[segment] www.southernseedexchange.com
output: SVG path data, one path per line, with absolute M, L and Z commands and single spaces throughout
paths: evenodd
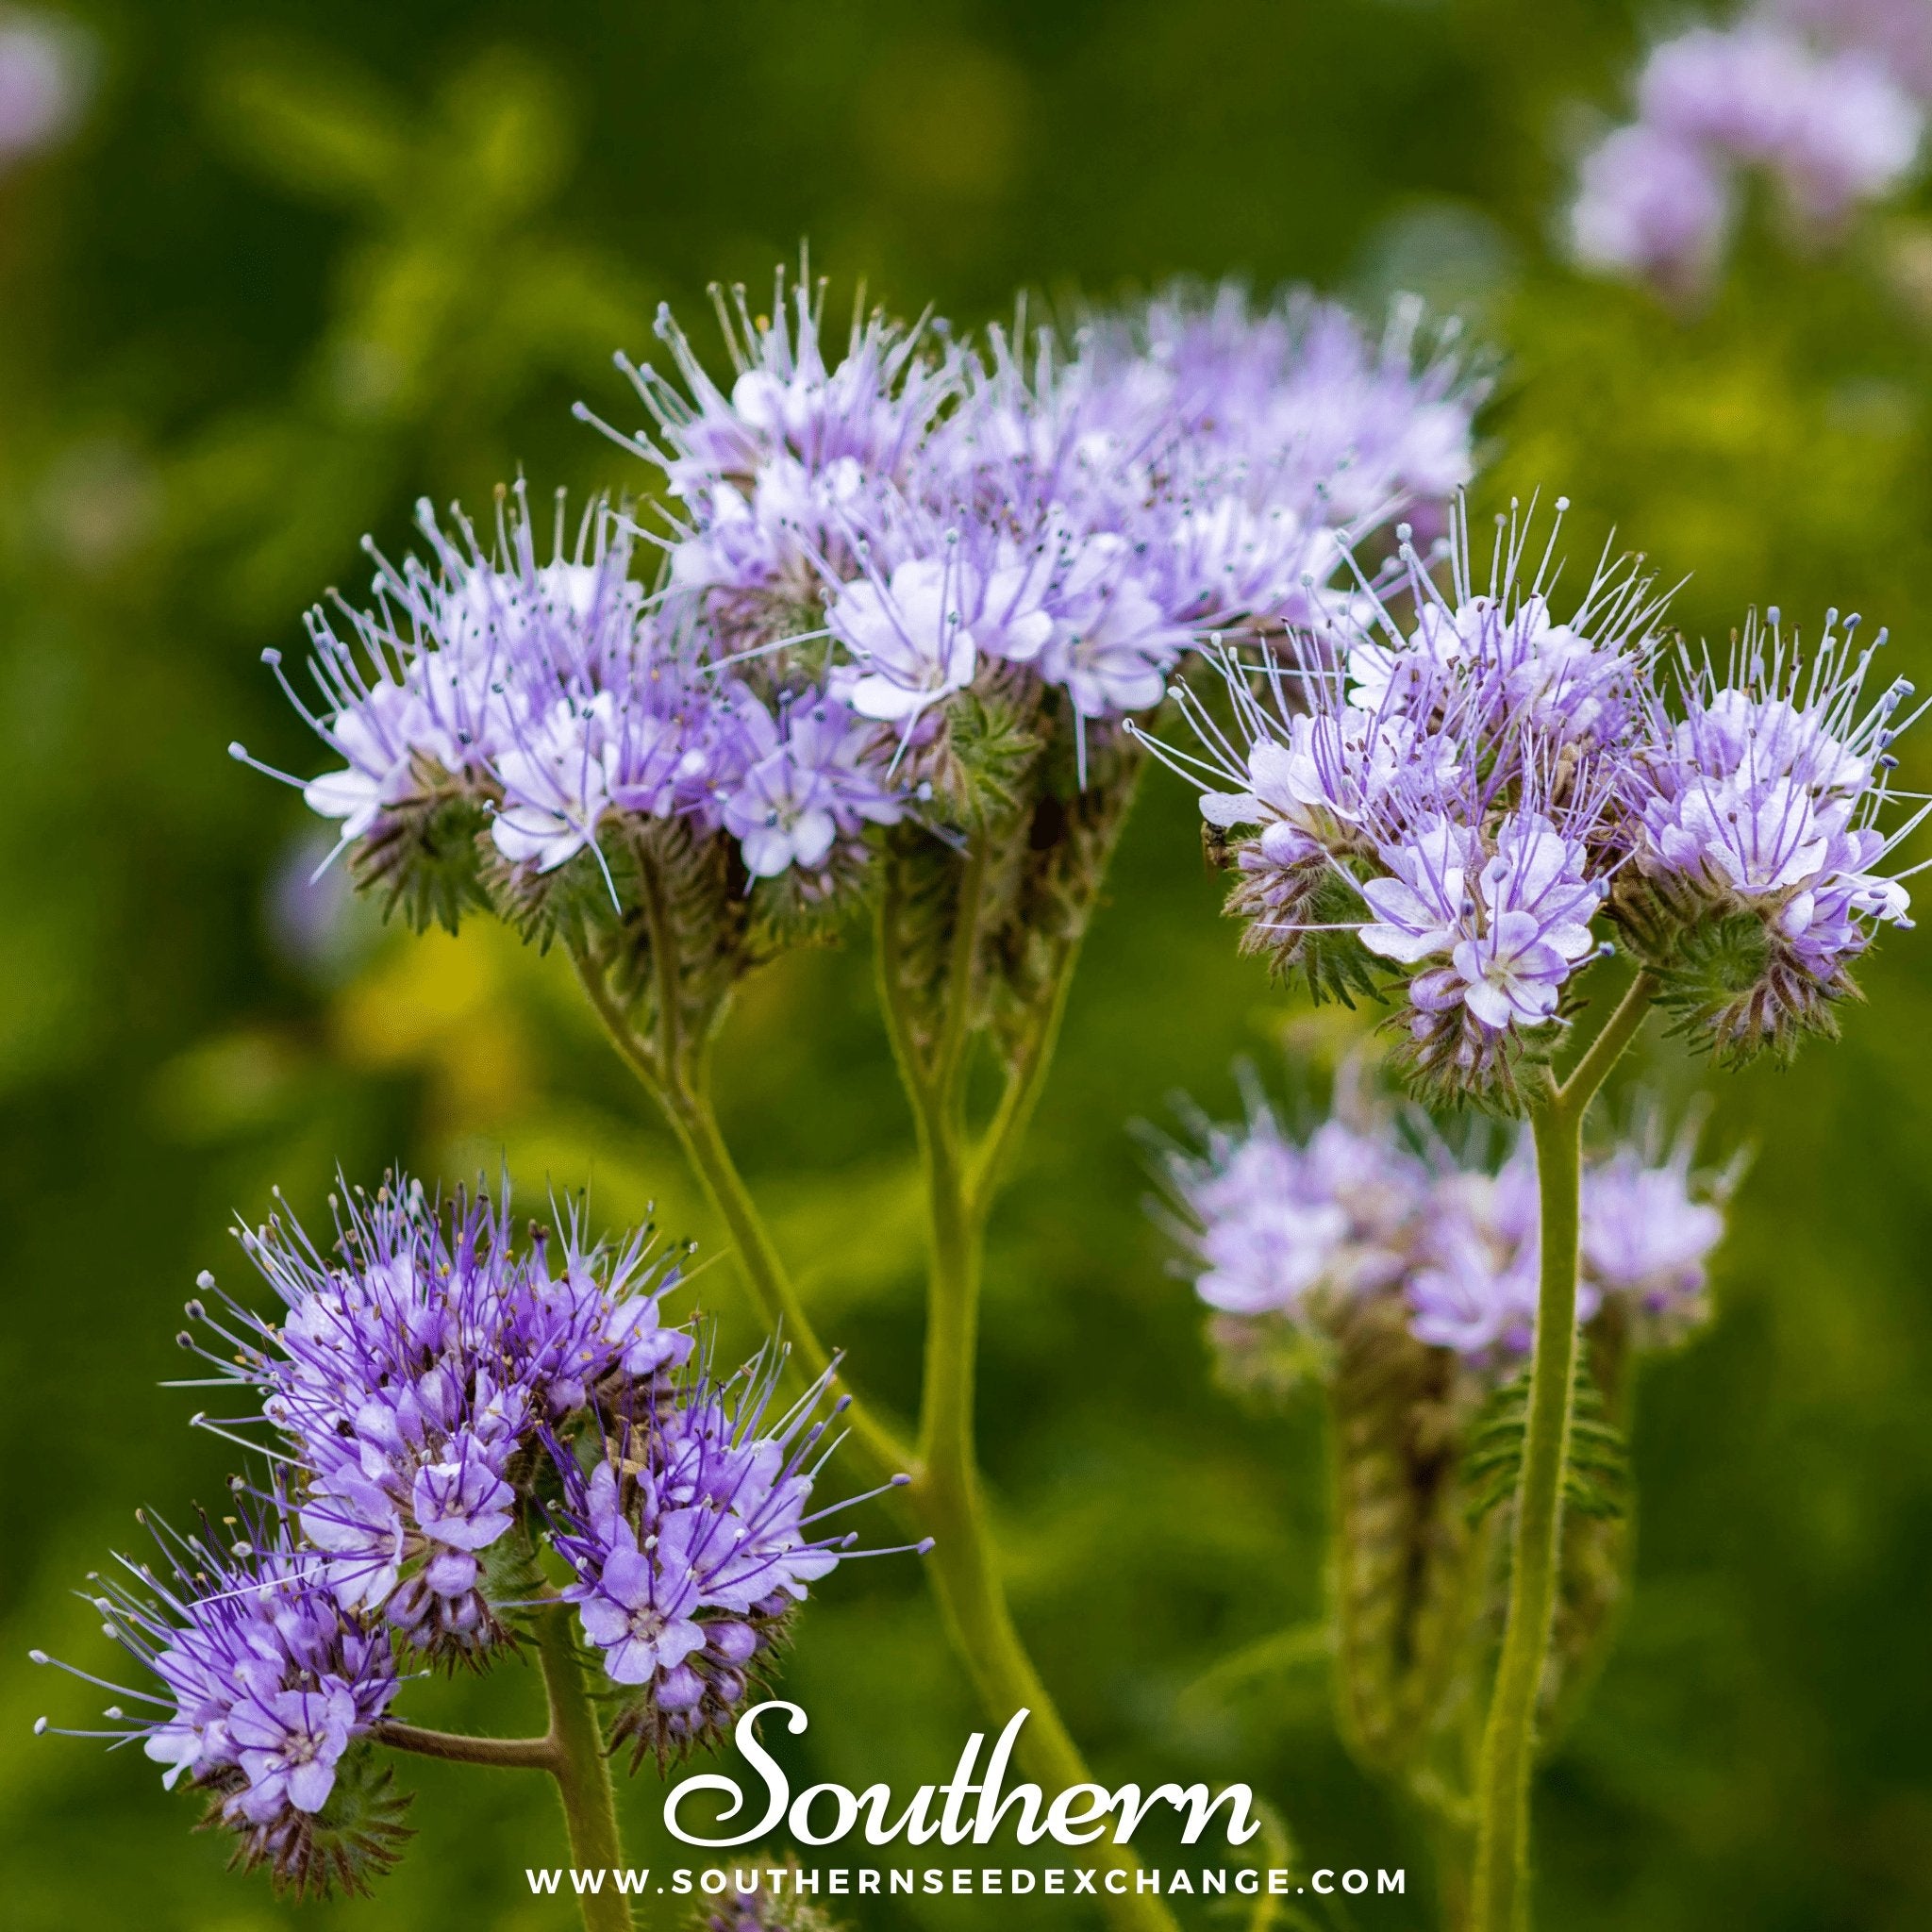
M 651 1868 L 525 1868 L 526 1882 L 533 1895 L 586 1895 L 608 1889 L 622 1894 L 710 1895 L 767 1893 L 842 1896 L 931 1894 L 987 1896 L 1118 1894 L 1130 1890 L 1165 1895 L 1406 1895 L 1406 1869 L 1321 1868 L 1300 1875 L 1290 1868 L 1216 1867 L 1144 1870 L 1132 1875 L 1110 1868 L 995 1868 L 958 1866 L 920 1868 L 716 1866 L 654 1872 Z

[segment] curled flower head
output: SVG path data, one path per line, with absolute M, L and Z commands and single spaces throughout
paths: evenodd
M 1092 866 L 1065 847 L 1067 777 L 1107 820 L 1136 764 L 1121 724 L 1159 705 L 1175 667 L 1209 625 L 1246 636 L 1310 616 L 1357 544 L 1405 503 L 1428 519 L 1468 475 L 1480 383 L 1408 306 L 1375 341 L 1341 309 L 1300 294 L 1260 305 L 1237 289 L 1175 292 L 1060 330 L 1017 325 L 969 343 L 931 318 L 910 327 L 862 313 L 840 341 L 826 328 L 824 287 L 780 281 L 768 317 L 739 292 L 718 303 L 732 374 L 717 380 L 668 314 L 659 319 L 666 366 L 628 368 L 648 420 L 637 435 L 608 432 L 656 472 L 650 518 L 599 504 L 569 541 L 540 541 L 522 489 L 506 493 L 492 541 L 423 513 L 425 558 L 378 565 L 371 608 L 340 605 L 311 618 L 319 705 L 295 698 L 329 750 L 329 769 L 302 786 L 310 808 L 336 822 L 353 876 L 419 924 L 489 908 L 540 942 L 562 942 L 647 1032 L 668 1024 L 651 1002 L 678 987 L 680 1038 L 702 1036 L 745 974 L 784 947 L 829 932 L 858 902 L 882 858 L 957 851 L 960 833 L 997 827 L 1028 840 L 1034 873 Z
M 1256 658 L 1224 647 L 1217 703 L 1183 691 L 1180 705 L 1200 749 L 1155 749 L 1202 789 L 1202 813 L 1238 878 L 1228 909 L 1247 924 L 1244 948 L 1264 952 L 1278 970 L 1302 969 L 1318 995 L 1379 991 L 1399 978 L 1407 1008 L 1407 1064 L 1420 1081 L 1444 1094 L 1509 1101 L 1520 1057 L 1547 1053 L 1574 977 L 1601 949 L 1593 926 L 1622 858 L 1613 836 L 1614 779 L 1637 735 L 1658 609 L 1649 580 L 1625 564 L 1604 567 L 1567 620 L 1552 611 L 1556 534 L 1532 561 L 1524 519 L 1500 524 L 1486 583 L 1473 572 L 1466 519 L 1456 515 L 1446 581 L 1426 568 L 1411 541 L 1401 552 L 1406 621 L 1386 590 Z
M 1246 1124 L 1231 1129 L 1195 1119 L 1192 1144 L 1161 1151 L 1183 1272 L 1215 1317 L 1214 1335 L 1231 1368 L 1264 1354 L 1285 1331 L 1314 1341 L 1323 1361 L 1370 1305 L 1391 1304 L 1415 1341 L 1451 1352 L 1487 1381 L 1514 1373 L 1534 1342 L 1540 1264 L 1538 1188 L 1534 1152 L 1528 1132 L 1518 1132 L 1497 1158 L 1491 1137 L 1447 1141 L 1419 1113 L 1378 1104 L 1353 1070 L 1341 1081 L 1330 1115 L 1298 1136 L 1252 1091 Z M 1577 1320 L 1587 1325 L 1613 1307 L 1624 1335 L 1643 1344 L 1675 1339 L 1703 1318 L 1708 1258 L 1723 1235 L 1729 1179 L 1693 1173 L 1694 1136 L 1687 1132 L 1667 1148 L 1654 1120 L 1586 1159 Z
M 750 484 L 770 462 L 789 459 L 822 476 L 847 463 L 897 483 L 906 483 L 936 422 L 958 394 L 966 357 L 939 325 L 903 327 L 877 311 L 854 317 L 842 357 L 827 361 L 824 284 L 803 277 L 788 291 L 780 270 L 769 318 L 752 316 L 743 288 L 713 289 L 713 301 L 735 375 L 728 394 L 716 385 L 666 307 L 659 309 L 656 331 L 673 356 L 675 382 L 647 365 L 631 375 L 654 421 L 658 457 L 675 493 L 688 498 L 708 484 Z
M 1359 534 L 1404 501 L 1438 505 L 1470 474 L 1470 421 L 1481 392 L 1445 344 L 1420 345 L 1420 313 L 1405 308 L 1375 344 L 1340 309 L 1300 295 L 1262 308 L 1231 285 L 1204 297 L 1189 291 L 1086 321 L 1071 339 L 1021 325 L 965 349 L 937 326 L 898 332 L 875 317 L 856 326 L 842 362 L 824 362 L 822 302 L 780 292 L 773 324 L 753 323 L 742 298 L 721 313 L 738 378 L 726 398 L 667 321 L 677 377 L 635 372 L 656 428 L 629 444 L 659 467 L 680 506 L 672 550 L 674 580 L 701 589 L 709 611 L 735 610 L 766 585 L 784 623 L 821 609 L 855 667 L 846 686 L 863 714 L 898 720 L 967 688 L 982 664 L 1032 664 L 1089 719 L 1148 708 L 1192 628 L 1276 622 L 1341 567 L 1340 528 Z
M 245 1251 L 288 1308 L 278 1324 L 227 1301 L 224 1319 L 190 1304 L 223 1344 L 203 1353 L 229 1379 L 259 1394 L 260 1415 L 285 1441 L 306 1477 L 298 1501 L 301 1530 L 319 1554 L 317 1575 L 347 1608 L 380 1610 L 415 1643 L 431 1650 L 476 1651 L 502 1635 L 480 1583 L 484 1559 L 513 1524 L 519 1467 L 534 1455 L 541 1433 L 587 1406 L 652 1383 L 690 1357 L 691 1336 L 660 1323 L 658 1301 L 676 1271 L 657 1255 L 648 1230 L 617 1248 L 587 1244 L 570 1217 L 557 1244 L 541 1234 L 522 1250 L 510 1239 L 508 1199 L 458 1195 L 443 1206 L 400 1176 L 372 1198 L 353 1190 L 339 1199 L 334 1247 L 326 1255 L 284 1213 L 241 1237 Z
M 865 825 L 896 824 L 902 814 L 903 799 L 878 763 L 876 731 L 834 695 L 809 691 L 798 696 L 783 691 L 769 708 L 750 691 L 739 691 L 728 707 L 734 745 L 734 781 L 720 793 L 724 826 L 739 841 L 745 870 L 755 878 L 824 873 L 841 841 L 856 852 Z
M 551 699 L 576 673 L 590 675 L 627 650 L 643 595 L 628 575 L 630 546 L 610 518 L 592 514 L 576 553 L 540 563 L 529 517 L 520 494 L 501 528 L 498 551 L 487 554 L 467 523 L 448 536 L 425 503 L 418 516 L 435 563 L 409 558 L 399 568 L 378 558 L 375 609 L 363 612 L 344 604 L 310 613 L 309 630 L 324 710 L 310 720 L 346 767 L 308 782 L 304 796 L 312 810 L 341 822 L 345 840 L 360 840 L 446 790 L 487 778 L 497 758 L 515 755 L 533 728 L 541 730 Z
M 552 1538 L 577 1578 L 564 1591 L 612 1683 L 636 1690 L 613 1735 L 633 1740 L 638 1755 L 667 1758 L 726 1730 L 768 1666 L 808 1587 L 830 1573 L 854 1541 L 815 1528 L 831 1510 L 809 1508 L 830 1416 L 824 1412 L 830 1372 L 787 1410 L 773 1412 L 783 1354 L 773 1349 L 722 1383 L 696 1370 L 682 1376 L 665 1399 L 615 1410 L 606 1421 L 588 1472 L 574 1449 L 551 1441 L 563 1490 Z
M 1861 646 L 1858 621 L 1828 615 L 1824 636 L 1807 658 L 1773 610 L 1762 624 L 1753 614 L 1722 674 L 1707 658 L 1679 658 L 1676 705 L 1656 697 L 1642 752 L 1624 781 L 1636 858 L 1611 906 L 1636 948 L 1656 969 L 1683 1024 L 1720 1054 L 1735 1059 L 1767 1047 L 1787 1054 L 1805 1031 L 1833 1032 L 1832 1006 L 1856 991 L 1849 969 L 1885 924 L 1909 928 L 1910 896 L 1887 859 L 1924 818 L 1924 807 L 1900 816 L 1891 794 L 1892 746 L 1916 716 L 1909 681 L 1896 678 L 1870 696 L 1873 666 L 1886 636 Z
M 662 1758 L 716 1736 L 772 1671 L 794 1609 L 852 1547 L 823 1525 L 844 1503 L 814 1507 L 814 1491 L 831 1448 L 827 1373 L 787 1410 L 774 1401 L 785 1352 L 774 1342 L 734 1374 L 716 1374 L 690 1333 L 660 1321 L 659 1298 L 677 1277 L 645 1230 L 613 1245 L 587 1241 L 576 1213 L 518 1246 L 509 1232 L 508 1191 L 436 1201 L 400 1176 L 370 1197 L 356 1190 L 335 1203 L 335 1242 L 325 1254 L 285 1211 L 239 1238 L 286 1311 L 270 1321 L 231 1298 L 188 1309 L 217 1344 L 179 1337 L 217 1372 L 186 1386 L 228 1385 L 256 1413 L 194 1421 L 266 1459 L 276 1473 L 266 1492 L 234 1478 L 235 1511 L 185 1536 L 157 1524 L 160 1563 L 121 1560 L 121 1580 L 90 1579 L 106 1632 L 152 1671 L 159 1689 L 125 1689 L 73 1666 L 61 1667 L 138 1707 L 108 1707 L 107 1739 L 140 1742 L 172 1786 L 183 1778 L 212 1794 L 209 1818 L 240 1835 L 240 1857 L 298 1892 L 362 1883 L 392 1860 L 403 1807 L 375 1746 L 521 1764 L 548 1761 L 551 1745 L 453 1739 L 392 1718 L 402 1659 L 490 1665 L 574 1608 L 610 1684 L 632 1696 L 609 1735 Z M 559 1559 L 574 1576 L 560 1603 L 546 1575 Z
M 237 1834 L 242 1861 L 269 1866 L 277 1883 L 303 1893 L 341 1877 L 352 1890 L 387 1864 L 400 1837 L 400 1807 L 357 1748 L 381 1723 L 399 1687 L 391 1641 L 383 1625 L 342 1605 L 323 1578 L 319 1558 L 302 1547 L 278 1493 L 255 1504 L 239 1495 L 235 1514 L 184 1536 L 147 1517 L 159 1563 L 120 1558 L 121 1577 L 93 1580 L 94 1602 L 108 1634 L 151 1673 L 159 1690 L 106 1688 L 143 1709 L 130 1718 L 117 1703 L 107 1715 L 123 1728 L 106 1735 L 140 1742 L 171 1789 L 182 1777 L 210 1793 L 209 1819 Z
M 1520 1065 L 1546 1059 L 1568 1015 L 1575 975 L 1621 940 L 1684 1029 L 1732 1060 L 1834 1029 L 1833 1006 L 1855 991 L 1850 968 L 1884 925 L 1909 926 L 1909 895 L 1891 856 L 1927 812 L 1894 813 L 1894 744 L 1919 714 L 1904 678 L 1872 693 L 1875 652 L 1835 611 L 1808 654 L 1770 617 L 1749 619 L 1723 671 L 1705 654 L 1658 648 L 1661 602 L 1632 565 L 1602 568 L 1572 617 L 1554 612 L 1555 537 L 1530 573 L 1523 521 L 1501 525 L 1487 587 L 1477 588 L 1459 516 L 1445 585 L 1405 545 L 1407 619 L 1399 621 L 1386 590 L 1323 627 L 1291 632 L 1283 650 L 1219 652 L 1220 693 L 1179 697 L 1198 748 L 1152 747 L 1199 790 L 1211 847 L 1238 875 L 1226 907 L 1245 926 L 1242 947 L 1306 974 L 1316 996 L 1402 993 L 1405 1066 L 1427 1096 L 1518 1106 Z

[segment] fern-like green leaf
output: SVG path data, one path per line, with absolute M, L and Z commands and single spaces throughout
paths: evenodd
M 1622 1432 L 1606 1418 L 1603 1402 L 1586 1368 L 1579 1364 L 1574 1391 L 1565 1481 L 1565 1504 L 1582 1515 L 1604 1520 L 1617 1520 L 1626 1513 L 1629 1482 L 1626 1446 Z M 1495 1390 L 1482 1407 L 1465 1441 L 1462 1472 L 1468 1516 L 1473 1524 L 1514 1497 L 1520 1485 L 1527 1427 L 1529 1379 L 1526 1372 Z

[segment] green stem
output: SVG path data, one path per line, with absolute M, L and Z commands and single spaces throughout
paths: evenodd
M 969 1205 L 957 1148 L 947 1140 L 935 1144 L 926 1167 L 932 1243 L 920 1453 L 911 1495 L 934 1544 L 927 1559 L 943 1609 L 988 1716 L 1001 1725 L 1022 1707 L 1031 1712 L 1016 1747 L 1024 1768 L 1050 1791 L 1093 1781 L 1014 1626 L 989 1525 L 976 1463 L 974 1425 L 977 1320 L 982 1245 L 979 1224 Z M 1109 1897 L 1108 1909 L 1116 1924 L 1141 1932 L 1173 1932 L 1174 1921 L 1157 1896 L 1131 1890 Z M 1130 1847 L 1104 1843 L 1097 1849 L 1134 1887 L 1141 1868 Z
M 819 1337 L 718 1124 L 702 1068 L 694 1080 L 687 1072 L 668 1069 L 638 1035 L 594 961 L 574 950 L 573 958 L 581 984 L 610 1041 L 658 1107 L 731 1240 L 741 1268 L 766 1322 L 790 1341 L 794 1365 L 808 1381 L 833 1367 L 834 1357 Z M 881 1482 L 909 1469 L 912 1450 L 855 1394 L 842 1419 L 855 1450 L 867 1462 L 871 1479 Z
M 1575 1108 L 1579 1120 L 1608 1074 L 1637 1035 L 1661 983 L 1646 970 L 1638 972 L 1603 1029 L 1557 1091 L 1562 1104 Z
M 555 1770 L 557 1747 L 551 1736 L 517 1739 L 491 1738 L 442 1732 L 395 1721 L 385 1721 L 375 1728 L 375 1741 L 394 1749 L 435 1758 L 487 1767 Z
M 1476 1932 L 1523 1932 L 1529 1924 L 1530 1788 L 1537 1712 L 1555 1615 L 1565 1474 L 1568 1462 L 1578 1345 L 1576 1312 L 1584 1114 L 1610 1070 L 1636 1035 L 1657 989 L 1653 977 L 1641 971 L 1598 1037 L 1561 1087 L 1551 1078 L 1531 1105 L 1540 1199 L 1540 1286 L 1522 1474 L 1517 1495 L 1507 1618 L 1477 1771 L 1478 1824 L 1471 1921 Z
M 768 1320 L 791 1342 L 794 1361 L 809 1380 L 834 1367 L 835 1359 L 816 1333 L 719 1126 L 708 1092 L 674 1096 L 665 1109 L 689 1158 L 732 1238 L 740 1262 Z M 841 1383 L 850 1399 L 841 1421 L 851 1445 L 869 1466 L 872 1480 L 883 1482 L 910 1470 L 912 1451 L 876 1414 L 872 1405 L 852 1394 L 841 1374 Z
M 1442 1932 L 1462 1932 L 1470 1924 L 1471 1834 L 1467 1826 L 1433 1807 L 1424 1807 L 1424 1827 L 1430 1844 Z
M 965 1025 L 985 859 L 976 846 L 966 864 L 948 981 L 946 1019 L 930 1061 L 918 1050 L 896 966 L 896 895 L 889 890 L 880 912 L 880 989 L 886 1023 L 915 1119 L 927 1200 L 929 1241 L 928 1305 L 918 1452 L 910 1498 L 934 1545 L 926 1559 L 948 1625 L 989 1719 L 1001 1727 L 1022 1707 L 1030 1713 L 1015 1747 L 1023 1768 L 1048 1790 L 1092 1783 L 1091 1774 L 1013 1624 L 984 1502 L 976 1458 L 974 1418 L 978 1320 L 985 1224 L 996 1166 L 1041 1085 L 1076 946 L 1069 944 L 1060 962 L 1062 974 L 979 1152 L 968 1156 L 963 1115 Z M 1138 1890 L 1141 1865 L 1130 1847 L 1106 1843 L 1097 1848 L 1129 1889 L 1108 1896 L 1108 1914 L 1125 1932 L 1175 1932 L 1175 1922 L 1158 1895 Z
M 549 1701 L 551 1764 L 566 1823 L 574 1869 L 610 1873 L 624 1866 L 608 1757 L 565 1605 L 541 1609 L 537 1618 L 539 1659 Z M 586 1932 L 631 1932 L 634 1919 L 623 1894 L 602 1890 L 582 1893 L 579 1900 Z

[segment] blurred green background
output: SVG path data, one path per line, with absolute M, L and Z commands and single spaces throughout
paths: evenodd
M 278 1183 L 314 1211 L 335 1161 L 369 1179 L 391 1158 L 451 1178 L 508 1156 L 530 1191 L 591 1184 L 597 1215 L 712 1234 L 671 1149 L 552 969 L 491 928 L 414 942 L 298 886 L 318 847 L 297 800 L 227 760 L 230 738 L 303 773 L 319 759 L 258 662 L 326 584 L 363 587 L 362 533 L 399 550 L 418 494 L 478 504 L 521 463 L 539 488 L 635 482 L 624 458 L 569 418 L 575 398 L 629 420 L 609 351 L 650 352 L 653 307 L 669 297 L 702 338 L 710 278 L 763 279 L 808 236 L 816 266 L 898 307 L 982 322 L 1024 286 L 1102 296 L 1178 272 L 1307 279 L 1374 305 L 1405 288 L 1460 309 L 1504 357 L 1482 505 L 1540 486 L 1575 498 L 1574 550 L 1592 553 L 1610 525 L 1674 579 L 1686 626 L 1720 638 L 1751 602 L 1859 608 L 1895 628 L 1894 666 L 1932 687 L 1932 226 L 1895 211 L 1819 261 L 1752 242 L 1710 311 L 1688 323 L 1557 263 L 1551 215 L 1591 114 L 1615 107 L 1649 9 L 1578 0 L 735 0 L 731 7 L 133 0 L 91 10 L 92 97 L 66 145 L 0 177 L 0 1924 L 9 1928 L 551 1928 L 572 1910 L 526 1897 L 522 1868 L 563 1857 L 553 1803 L 538 1780 L 424 1767 L 411 1857 L 375 1899 L 296 1910 L 222 1869 L 225 1848 L 138 1756 L 28 1734 L 40 1711 L 84 1724 L 98 1700 L 25 1664 L 29 1642 L 98 1666 L 108 1650 L 71 1587 L 136 1532 L 131 1509 L 219 1494 L 223 1445 L 190 1432 L 172 1335 L 198 1268 L 242 1282 L 224 1229 Z M 1639 1586 L 1622 1649 L 1541 1790 L 1545 1925 L 1902 1929 L 1932 1924 L 1932 947 L 1902 935 L 1873 966 L 1841 1045 L 1720 1084 L 1714 1135 L 1757 1145 L 1709 1336 L 1647 1374 L 1636 1430 L 1642 1506 Z M 1105 1779 L 1248 1779 L 1320 1863 L 1409 1867 L 1409 1892 L 1322 1923 L 1405 1929 L 1431 1923 L 1423 1845 L 1335 1743 L 1318 1676 L 1190 1690 L 1219 1659 L 1318 1608 L 1324 1477 L 1312 1414 L 1246 1415 L 1211 1389 L 1196 1316 L 1141 1207 L 1148 1184 L 1127 1124 L 1165 1118 L 1176 1090 L 1232 1111 L 1231 1060 L 1324 1040 L 1233 950 L 1179 785 L 1153 782 L 1132 824 L 1023 1171 L 994 1226 L 985 1346 L 985 1439 L 1023 1624 Z M 870 1385 L 910 1395 L 917 1346 L 918 1226 L 908 1136 L 859 949 L 790 958 L 743 1000 L 720 1074 L 731 1127 L 830 1331 L 851 1341 Z M 855 1566 L 814 1599 L 785 1683 L 817 1716 L 801 1762 L 850 1783 L 939 1779 L 974 1720 L 911 1561 Z M 512 1684 L 432 1689 L 422 1707 L 509 1730 L 532 1714 Z M 650 1778 L 625 1792 L 635 1861 L 664 1862 Z M 985 1924 L 987 1907 L 926 1901 L 876 1925 Z M 1682 1097 L 1705 1075 L 1655 1045 L 1653 1076 Z M 702 1291 L 736 1313 L 725 1268 Z

